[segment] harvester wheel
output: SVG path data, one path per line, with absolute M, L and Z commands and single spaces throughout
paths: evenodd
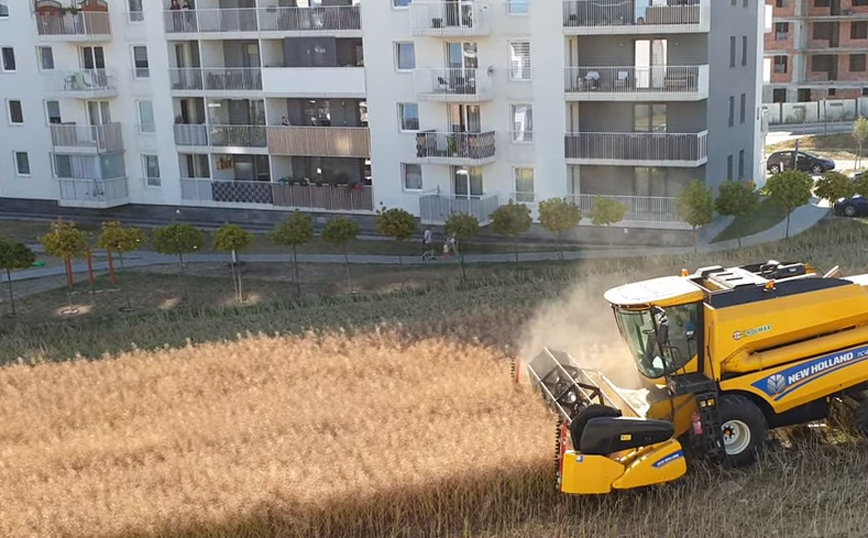
M 729 463 L 737 467 L 749 465 L 755 462 L 758 453 L 764 445 L 766 436 L 767 424 L 764 414 L 753 402 L 743 396 L 733 395 L 724 395 L 719 398 L 719 405 L 718 409 L 722 431 L 724 448 Z
M 618 409 L 609 406 L 597 404 L 591 404 L 578 413 L 573 419 L 569 426 L 570 436 L 574 450 L 581 451 L 580 442 L 582 434 L 589 420 L 594 418 L 605 417 L 615 418 L 622 416 L 622 412 Z

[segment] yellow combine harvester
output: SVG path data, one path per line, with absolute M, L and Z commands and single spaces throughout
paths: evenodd
M 673 481 L 686 473 L 685 450 L 690 449 L 718 461 L 739 466 L 751 464 L 765 443 L 767 430 L 828 418 L 830 405 L 844 403 L 852 412 L 853 424 L 864 434 L 868 427 L 868 274 L 842 277 L 837 267 L 822 276 L 807 264 L 771 262 L 727 268 L 714 266 L 612 288 L 605 293 L 620 333 L 645 383 L 637 389 L 621 388 L 602 372 L 581 368 L 569 354 L 547 349 L 516 372 L 516 382 L 530 382 L 559 416 L 558 488 L 566 494 L 598 494 Z

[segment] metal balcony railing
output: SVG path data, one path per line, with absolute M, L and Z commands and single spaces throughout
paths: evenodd
M 163 15 L 166 33 L 218 33 L 274 31 L 297 32 L 357 31 L 361 29 L 360 6 L 348 6 L 277 7 L 180 10 L 166 10 Z
M 204 124 L 174 124 L 174 137 L 176 146 L 209 146 L 209 127 Z
M 36 13 L 36 21 L 38 34 L 44 36 L 100 36 L 111 35 L 110 16 L 108 12 L 89 12 L 81 11 L 74 15 L 70 14 L 50 13 Z
M 417 158 L 434 158 L 468 160 L 483 160 L 495 157 L 496 151 L 495 132 L 491 131 L 482 133 L 451 133 L 427 131 L 417 133 L 416 140 Z
M 652 92 L 677 93 L 697 93 L 708 90 L 708 66 L 670 66 L 648 67 L 619 66 L 611 67 L 565 67 L 565 91 L 569 93 L 586 92 L 637 94 Z
M 270 154 L 285 155 L 333 157 L 370 157 L 370 130 L 366 127 L 343 127 L 269 126 L 268 131 L 268 146 Z
M 670 197 L 636 196 L 620 195 L 588 194 L 578 194 L 571 197 L 574 203 L 580 207 L 583 215 L 588 215 L 597 197 L 612 199 L 624 204 L 627 211 L 624 220 L 629 221 L 652 222 L 681 222 L 676 213 L 676 198 Z
M 277 207 L 318 209 L 328 211 L 355 212 L 353 211 L 372 212 L 374 207 L 371 187 L 359 185 L 305 185 L 275 182 L 181 178 L 182 200 L 189 202 L 221 206 L 268 205 Z
M 421 222 L 428 224 L 442 224 L 453 214 L 467 214 L 475 216 L 480 223 L 484 225 L 490 222 L 490 216 L 498 207 L 498 197 L 494 195 L 483 195 L 475 196 L 469 195 L 423 194 L 419 198 Z
M 618 161 L 677 161 L 698 162 L 707 158 L 707 130 L 700 133 L 637 132 L 623 133 L 602 133 L 588 132 L 568 133 L 565 138 L 565 158 L 572 159 Z
M 75 205 L 95 207 L 109 207 L 129 202 L 129 189 L 127 177 L 120 177 L 107 179 L 86 179 L 58 178 L 59 192 L 59 197 L 61 204 Z
M 99 153 L 107 153 L 123 151 L 122 131 L 120 123 L 112 123 L 108 124 L 92 126 L 88 125 L 58 124 L 50 124 L 50 131 L 54 148 L 74 148 L 92 150 Z
M 565 28 L 609 27 L 631 25 L 654 25 L 673 26 L 698 25 L 709 18 L 709 0 L 687 0 L 676 5 L 652 5 L 646 0 L 564 0 L 563 5 L 563 23 Z
M 453 101 L 468 100 L 475 100 L 481 97 L 491 96 L 492 88 L 491 78 L 485 70 L 472 68 L 430 68 L 428 69 L 417 69 L 414 75 L 417 95 L 424 96 L 429 100 L 436 100 L 440 99 Z
M 431 0 L 425 1 L 415 0 L 409 4 L 411 17 L 413 34 L 417 36 L 431 35 L 436 36 L 482 36 L 490 33 L 490 6 L 483 2 Z
M 233 91 L 262 90 L 262 71 L 258 68 L 174 68 L 169 70 L 172 90 L 191 91 L 201 90 L 214 91 Z
M 241 147 L 262 148 L 267 147 L 266 126 L 260 125 L 209 125 L 209 129 L 210 145 L 218 147 Z
M 115 70 L 101 69 L 79 69 L 77 70 L 51 70 L 43 73 L 46 83 L 46 89 L 51 92 L 106 92 L 117 91 L 117 78 Z

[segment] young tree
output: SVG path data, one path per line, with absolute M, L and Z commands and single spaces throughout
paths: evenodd
M 786 238 L 789 236 L 791 214 L 794 209 L 806 204 L 810 201 L 813 185 L 813 179 L 806 173 L 794 170 L 786 170 L 770 177 L 766 185 L 770 200 L 775 204 L 787 210 Z
M 688 186 L 680 191 L 676 199 L 676 213 L 679 218 L 692 227 L 694 234 L 694 251 L 698 251 L 698 228 L 709 224 L 713 221 L 714 201 L 711 189 L 706 186 L 704 182 L 697 180 L 692 180 Z
M 864 197 L 868 197 L 868 174 L 862 174 L 854 183 L 855 190 L 856 194 Z
M 0 270 L 4 270 L 6 274 L 11 311 L 12 318 L 16 315 L 16 311 L 13 290 L 13 284 L 11 278 L 11 271 L 18 269 L 25 269 L 29 267 L 36 261 L 36 257 L 33 251 L 24 244 L 0 239 Z
M 183 300 L 187 303 L 188 297 L 184 274 L 184 265 L 183 256 L 200 250 L 204 247 L 205 241 L 204 236 L 200 230 L 190 224 L 173 223 L 166 226 L 155 229 L 153 240 L 153 247 L 158 253 L 178 256 L 179 266 L 178 276 L 182 287 Z
M 759 204 L 760 198 L 759 192 L 755 190 L 753 182 L 741 180 L 736 181 L 728 180 L 722 183 L 718 188 L 718 196 L 714 204 L 716 210 L 720 215 L 736 217 L 736 219 L 744 217 L 756 211 Z M 741 237 L 737 237 L 737 242 L 740 249 L 741 247 Z
M 841 198 L 849 198 L 856 194 L 856 187 L 852 179 L 839 172 L 830 171 L 825 173 L 821 178 L 817 180 L 814 190 L 817 197 L 823 200 L 826 200 L 832 203 Z
M 612 248 L 611 224 L 620 222 L 625 218 L 627 210 L 626 206 L 622 203 L 614 199 L 602 197 L 597 197 L 594 202 L 590 210 L 590 217 L 594 226 L 604 225 L 608 228 L 607 233 L 609 241 L 609 247 Z
M 272 241 L 279 245 L 292 247 L 294 279 L 296 284 L 297 295 L 301 294 L 299 275 L 297 260 L 297 247 L 311 241 L 314 236 L 314 229 L 313 222 L 310 216 L 303 214 L 299 211 L 295 210 L 290 218 L 285 219 L 276 225 L 274 229 L 270 232 L 269 236 Z
M 863 146 L 866 140 L 868 140 L 868 119 L 860 115 L 855 121 L 852 135 L 857 145 L 857 152 L 856 167 L 857 169 L 861 168 L 861 162 Z
M 452 214 L 447 220 L 445 224 L 445 232 L 447 237 L 452 236 L 460 243 L 466 240 L 472 239 L 478 235 L 480 226 L 478 220 L 475 216 L 467 214 Z M 464 250 L 460 245 L 458 251 L 463 280 L 466 280 L 466 272 L 464 260 Z
M 562 244 L 564 234 L 577 226 L 581 220 L 582 216 L 580 208 L 573 202 L 565 198 L 553 198 L 539 202 L 539 219 L 544 228 L 549 231 L 557 234 L 557 247 L 560 260 L 564 259 Z
M 520 203 L 514 203 L 511 198 L 508 204 L 499 207 L 488 217 L 492 220 L 490 225 L 492 232 L 502 236 L 515 238 L 525 233 L 530 230 L 532 223 L 531 211 L 526 204 Z M 515 256 L 516 262 L 520 261 L 517 246 L 515 252 Z
M 381 235 L 391 238 L 400 243 L 409 240 L 417 227 L 417 220 L 408 212 L 399 208 L 384 209 L 384 208 L 377 211 L 377 216 L 375 220 L 375 224 L 378 231 Z M 402 265 L 402 257 L 399 253 L 399 265 Z
M 107 222 L 103 222 L 100 235 L 97 239 L 97 247 L 104 249 L 107 253 L 110 275 L 110 283 L 116 284 L 116 279 L 113 262 L 113 253 L 117 253 L 121 263 L 121 267 L 124 268 L 124 254 L 130 252 L 136 251 L 145 240 L 145 235 L 139 228 L 131 227 L 125 227 L 118 221 L 111 221 Z
M 50 224 L 50 229 L 48 233 L 40 237 L 40 243 L 47 254 L 64 260 L 66 272 L 68 289 L 70 290 L 74 285 L 72 269 L 72 258 L 82 256 L 87 248 L 87 241 L 84 233 L 76 227 L 75 223 L 59 219 Z
M 344 253 L 346 274 L 348 286 L 351 290 L 352 288 L 347 246 L 350 241 L 355 240 L 358 235 L 360 230 L 359 226 L 354 220 L 344 217 L 337 217 L 327 222 L 322 231 L 321 236 L 324 241 L 331 243 L 342 248 Z
M 249 247 L 253 240 L 253 235 L 249 232 L 236 224 L 231 224 L 227 222 L 215 232 L 215 248 L 220 251 L 231 253 L 231 261 L 230 265 L 232 273 L 233 284 L 238 302 L 243 302 L 244 298 L 243 294 L 242 275 L 239 253 Z

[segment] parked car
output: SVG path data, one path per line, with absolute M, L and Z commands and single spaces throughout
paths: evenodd
M 859 217 L 868 216 L 868 199 L 860 195 L 858 195 L 853 197 L 840 199 L 832 204 L 832 213 L 838 216 L 855 217 Z
M 816 174 L 821 174 L 835 169 L 836 165 L 834 161 L 806 151 L 799 151 L 796 162 L 796 169 L 800 171 Z M 772 153 L 767 160 L 767 171 L 773 174 L 777 173 L 783 170 L 789 170 L 793 168 L 792 164 L 795 150 L 783 150 Z

